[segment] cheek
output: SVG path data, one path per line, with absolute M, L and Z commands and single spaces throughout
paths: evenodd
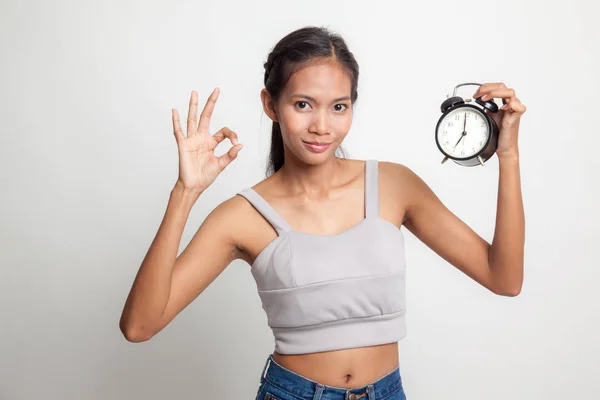
M 280 123 L 285 131 L 286 135 L 296 135 L 303 132 L 307 130 L 310 124 L 310 117 L 308 113 L 304 114 L 292 111 L 284 111 L 280 116 Z
M 353 113 L 349 112 L 340 117 L 339 122 L 340 129 L 346 132 L 350 129 L 353 119 L 352 114 Z
M 353 121 L 352 115 L 351 111 L 342 115 L 332 116 L 330 120 L 331 130 L 338 136 L 345 136 L 350 129 Z

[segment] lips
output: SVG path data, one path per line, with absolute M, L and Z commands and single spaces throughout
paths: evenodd
M 305 143 L 314 145 L 321 146 L 329 145 L 331 143 L 321 142 L 312 142 L 304 141 Z
M 317 153 L 321 153 L 325 151 L 330 147 L 331 143 L 326 143 L 318 144 L 318 142 L 309 142 L 303 141 L 303 142 L 308 149 L 312 152 Z

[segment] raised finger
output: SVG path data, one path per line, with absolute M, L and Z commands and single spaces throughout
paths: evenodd
M 491 99 L 496 98 L 500 98 L 509 100 L 515 97 L 515 91 L 511 88 L 498 88 L 489 91 L 483 94 L 480 98 L 485 101 Z
M 224 127 L 221 129 L 213 135 L 213 137 L 217 143 L 218 143 L 222 142 L 225 138 L 229 138 L 233 145 L 237 145 L 238 143 L 238 135 L 233 131 L 226 127 Z
M 187 131 L 189 135 L 196 130 L 197 124 L 197 113 L 198 105 L 197 92 L 192 90 L 189 105 L 188 117 L 187 122 Z
M 181 140 L 185 138 L 185 136 L 181 129 L 179 116 L 178 112 L 174 109 L 172 109 L 173 130 L 175 136 L 177 141 Z
M 480 86 L 476 91 L 472 97 L 476 98 L 485 93 L 488 93 L 489 91 L 497 88 L 506 87 L 506 85 L 502 82 L 488 82 L 490 83 L 485 83 Z
M 208 134 L 210 119 L 212 115 L 216 101 L 220 92 L 219 88 L 215 88 L 209 97 L 201 114 L 198 127 L 198 132 L 204 133 Z

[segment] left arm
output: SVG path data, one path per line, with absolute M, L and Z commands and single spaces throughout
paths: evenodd
M 443 258 L 476 281 L 496 294 L 507 296 L 515 296 L 520 293 L 523 281 L 524 260 L 524 234 L 525 224 L 520 180 L 519 159 L 517 140 L 520 118 L 526 109 L 515 96 L 514 90 L 508 88 L 502 83 L 491 83 L 480 86 L 474 97 L 483 96 L 483 100 L 496 97 L 502 97 L 504 105 L 497 114 L 490 114 L 501 129 L 496 153 L 499 160 L 499 177 L 496 221 L 494 235 L 491 245 L 445 207 L 429 187 L 415 174 L 406 167 L 398 168 L 411 192 L 404 225 L 419 239 Z
M 518 155 L 513 158 L 499 158 L 499 182 L 495 230 L 492 244 L 489 248 L 488 261 L 496 292 L 500 291 L 510 296 L 515 296 L 520 293 L 523 281 L 524 267 L 524 240 L 525 222 L 521 190 Z

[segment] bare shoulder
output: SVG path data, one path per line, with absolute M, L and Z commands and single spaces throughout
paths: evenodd
M 415 193 L 423 190 L 427 184 L 409 167 L 403 164 L 386 161 L 380 161 L 379 164 L 380 182 L 391 188 L 407 193 L 415 194 Z
M 245 198 L 238 194 L 234 195 L 223 201 L 212 210 L 206 218 L 203 224 L 214 227 L 217 231 L 222 232 L 228 243 L 233 246 L 234 258 L 249 261 L 248 257 L 245 250 L 245 239 L 250 231 L 256 214 L 253 210 L 253 207 Z
M 238 193 L 224 201 L 215 208 L 211 214 L 213 214 L 212 219 L 219 222 L 227 232 L 228 240 L 235 248 L 235 252 L 236 258 L 241 259 L 252 265 L 254 258 L 265 245 L 277 235 L 277 233 L 267 220 L 258 212 L 250 201 Z M 268 199 L 269 194 L 280 190 L 274 182 L 273 175 L 267 178 L 258 182 L 250 187 L 262 196 Z
M 382 212 L 387 208 L 393 210 L 402 209 L 402 223 L 406 222 L 413 205 L 418 202 L 420 198 L 430 192 L 429 188 L 421 178 L 410 168 L 403 164 L 387 161 L 379 161 L 379 170 L 380 194 L 383 209 Z
M 395 180 L 400 179 L 404 180 L 404 179 L 408 180 L 418 178 L 416 174 L 412 169 L 407 166 L 403 164 L 389 161 L 379 161 L 379 171 L 380 175 L 384 178 Z

